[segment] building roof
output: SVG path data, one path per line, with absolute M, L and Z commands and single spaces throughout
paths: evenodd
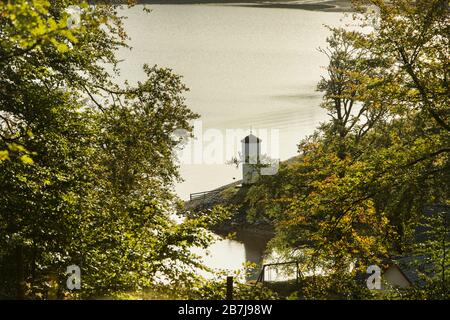
M 431 264 L 426 262 L 426 257 L 422 256 L 400 256 L 392 258 L 392 264 L 396 266 L 401 272 L 408 281 L 412 284 L 421 286 L 425 285 L 425 281 L 421 278 L 420 274 L 426 274 L 430 277 L 433 268 Z
M 254 142 L 258 143 L 262 141 L 262 140 L 255 136 L 256 135 L 250 134 L 249 135 L 245 137 L 245 138 L 241 140 L 241 142 L 246 143 L 256 143 Z

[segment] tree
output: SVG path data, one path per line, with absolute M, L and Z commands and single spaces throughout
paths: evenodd
M 186 219 L 178 224 L 173 218 L 181 203 L 172 192 L 173 183 L 179 177 L 172 150 L 181 143 L 172 133 L 177 129 L 191 131 L 190 121 L 198 117 L 185 106 L 183 93 L 187 90 L 180 78 L 168 69 L 144 66 L 147 79 L 135 86 L 114 84 L 113 78 L 119 68 L 115 53 L 118 48 L 126 46 L 126 36 L 117 7 L 107 2 L 91 7 L 84 1 L 17 0 L 0 4 L 0 151 L 0 219 L 0 296 L 10 298 L 93 297 L 123 291 L 132 291 L 164 285 L 189 286 L 197 268 L 203 268 L 198 259 L 190 250 L 191 246 L 206 247 L 210 240 L 204 229 L 208 222 L 208 217 Z M 66 286 L 66 268 L 74 263 L 81 268 L 82 286 L 80 292 L 70 292 Z M 72 28 L 67 23 L 69 5 L 78 5 L 81 11 L 81 25 Z
M 424 215 L 418 225 L 416 236 L 417 240 L 413 249 L 414 256 L 421 258 L 412 262 L 409 267 L 419 269 L 419 275 L 423 280 L 427 287 L 425 297 L 429 299 L 449 299 L 450 267 L 450 259 L 449 255 L 450 241 L 450 231 L 449 227 L 450 217 L 450 207 L 443 205 L 436 205 L 424 208 Z
M 359 12 L 354 18 L 361 28 L 356 30 L 331 29 L 332 35 L 328 40 L 329 48 L 322 50 L 329 58 L 328 75 L 319 82 L 318 89 L 324 93 L 323 107 L 328 111 L 331 119 L 320 126 L 316 132 L 299 144 L 299 157 L 281 166 L 278 176 L 264 178 L 255 187 L 253 202 L 264 208 L 276 226 L 277 234 L 271 244 L 290 255 L 308 257 L 306 267 L 310 269 L 319 266 L 338 278 L 346 274 L 353 276 L 372 264 L 379 264 L 392 255 L 413 254 L 415 225 L 422 219 L 424 204 L 449 203 L 450 141 L 447 119 L 450 111 L 448 101 L 448 8 L 445 1 L 354 1 L 355 7 Z M 380 14 L 376 29 L 371 23 L 374 19 L 366 10 L 368 4 L 376 5 Z M 439 252 L 428 246 L 429 254 L 437 256 Z

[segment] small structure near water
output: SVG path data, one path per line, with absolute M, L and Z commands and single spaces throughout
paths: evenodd
M 212 200 L 223 191 L 230 187 L 240 187 L 240 185 L 249 185 L 255 183 L 261 177 L 261 169 L 263 166 L 261 162 L 261 139 L 251 133 L 241 140 L 242 146 L 242 157 L 240 160 L 242 164 L 242 180 L 237 181 L 227 185 L 208 191 L 196 192 L 190 194 L 190 201 L 196 200 L 200 200 L 204 202 L 208 200 Z
M 254 183 L 259 179 L 261 172 L 260 173 L 261 159 L 261 153 L 260 144 L 262 140 L 251 133 L 241 141 L 242 143 L 242 151 L 243 157 L 242 162 L 242 170 L 243 175 L 242 184 L 250 184 Z

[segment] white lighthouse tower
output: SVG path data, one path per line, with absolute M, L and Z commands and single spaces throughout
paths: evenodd
M 242 140 L 241 139 L 242 145 L 243 163 L 242 167 L 243 171 L 243 184 L 251 184 L 257 181 L 260 175 L 260 144 L 262 140 L 250 133 L 250 134 Z

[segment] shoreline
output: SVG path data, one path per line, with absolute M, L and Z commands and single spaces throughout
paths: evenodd
M 275 232 L 273 226 L 269 225 L 263 225 L 265 226 L 247 224 L 243 226 L 238 225 L 237 223 L 233 223 L 233 221 L 227 221 L 227 223 L 222 223 L 222 224 L 210 227 L 208 230 L 218 235 L 223 237 L 227 237 L 231 233 L 236 233 L 236 240 L 240 241 L 239 240 L 242 236 L 246 234 L 256 237 L 260 237 L 269 240 L 275 236 Z
M 138 0 L 137 4 L 162 5 L 214 5 L 235 6 L 253 8 L 291 9 L 297 9 L 313 11 L 332 12 L 348 12 L 353 11 L 350 0 L 318 0 L 305 3 L 300 0 L 284 0 L 280 1 L 274 0 L 269 1 L 257 0 Z

